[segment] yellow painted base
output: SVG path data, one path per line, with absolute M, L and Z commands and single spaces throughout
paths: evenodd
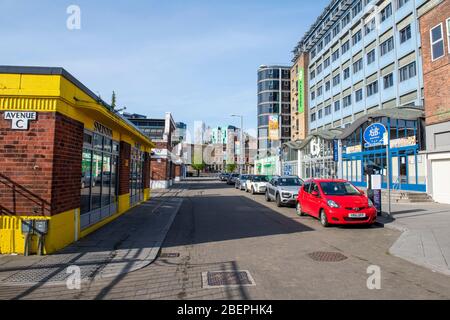
M 127 194 L 118 197 L 118 213 L 88 228 L 81 231 L 79 222 L 80 220 L 80 209 L 74 209 L 45 219 L 49 220 L 49 232 L 45 238 L 44 254 L 51 254 L 60 250 L 76 241 L 76 234 L 79 239 L 83 238 L 119 217 L 131 209 L 130 202 L 130 196 Z M 33 220 L 44 219 L 41 217 L 32 217 L 0 216 L 0 254 L 24 254 L 25 239 L 22 233 L 22 220 Z M 38 240 L 37 236 L 33 236 L 31 241 L 30 250 L 31 255 L 37 253 Z M 150 189 L 144 189 L 144 201 L 150 200 Z

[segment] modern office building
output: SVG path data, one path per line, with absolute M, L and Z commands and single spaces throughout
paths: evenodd
M 423 107 L 423 88 L 422 65 L 420 54 L 421 43 L 417 17 L 417 8 L 427 0 L 333 0 L 294 49 L 294 60 L 304 54 L 309 54 L 308 69 L 308 84 L 309 132 L 336 127 L 346 127 L 363 115 L 376 110 L 407 106 Z
M 423 62 L 425 107 L 427 163 L 427 191 L 437 202 L 450 203 L 450 187 L 448 180 L 450 173 L 450 53 L 450 0 L 426 1 L 418 10 L 421 37 L 422 41 L 422 58 Z
M 258 157 L 262 158 L 275 154 L 282 143 L 289 141 L 291 138 L 291 114 L 290 105 L 291 101 L 290 82 L 290 67 L 282 66 L 267 66 L 263 65 L 258 68 L 258 104 L 257 108 L 258 120 Z
M 177 122 L 176 124 L 176 128 L 173 136 L 172 139 L 174 142 L 179 143 L 185 142 L 187 138 L 187 126 L 185 123 L 181 122 Z

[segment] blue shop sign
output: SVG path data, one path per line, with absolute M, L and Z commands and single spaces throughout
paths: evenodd
M 385 126 L 383 124 L 379 123 L 375 123 L 369 126 L 368 126 L 364 132 L 364 134 L 365 148 L 379 146 L 386 145 L 387 139 L 387 130 Z
M 333 140 L 333 160 L 334 162 L 338 162 L 339 160 L 339 141 L 337 140 Z

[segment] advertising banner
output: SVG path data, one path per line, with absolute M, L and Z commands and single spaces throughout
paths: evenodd
M 299 68 L 298 79 L 298 112 L 303 114 L 305 106 L 304 95 L 304 71 L 302 67 L 300 70 Z
M 270 115 L 269 118 L 269 139 L 273 141 L 275 141 L 279 140 L 279 116 L 277 115 Z

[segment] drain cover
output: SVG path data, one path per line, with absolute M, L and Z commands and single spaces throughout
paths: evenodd
M 348 259 L 346 256 L 338 252 L 314 252 L 307 255 L 312 259 L 316 261 L 323 262 L 339 262 Z
M 176 258 L 180 257 L 180 254 L 178 253 L 161 253 L 160 256 L 160 258 Z
M 249 286 L 254 286 L 256 285 L 252 277 L 248 271 L 216 271 L 214 272 L 206 272 L 202 273 L 203 287 L 206 288 L 230 287 Z

